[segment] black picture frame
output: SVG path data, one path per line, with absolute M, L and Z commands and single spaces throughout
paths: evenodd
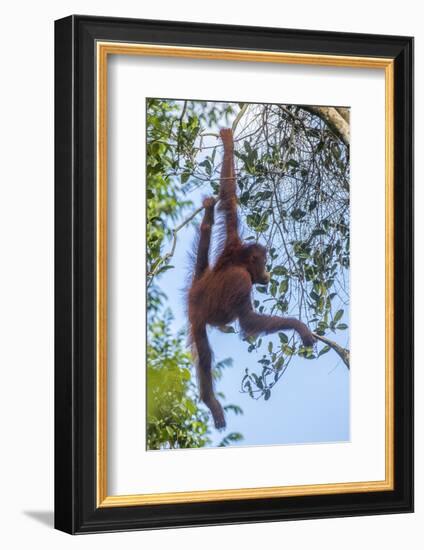
M 413 511 L 413 39 L 409 37 L 173 22 L 73 15 L 55 22 L 55 528 L 73 534 L 140 529 L 240 523 L 408 512 Z M 394 60 L 394 308 L 395 328 L 394 351 L 394 490 L 384 491 L 334 494 L 134 506 L 97 507 L 96 450 L 96 146 L 95 142 L 96 122 L 96 44 L 99 40 L 262 51 L 387 58 Z

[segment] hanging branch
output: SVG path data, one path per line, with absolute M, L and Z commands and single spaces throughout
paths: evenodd
M 350 370 L 350 351 L 344 348 L 335 342 L 327 338 L 316 333 L 312 333 L 315 338 L 321 341 L 327 345 L 335 351 L 340 357 L 343 361 L 347 368 Z

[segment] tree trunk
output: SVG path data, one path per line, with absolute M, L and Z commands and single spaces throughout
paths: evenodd
M 337 107 L 336 109 L 338 112 L 344 119 L 349 125 L 350 122 L 350 110 L 349 108 L 341 107 Z

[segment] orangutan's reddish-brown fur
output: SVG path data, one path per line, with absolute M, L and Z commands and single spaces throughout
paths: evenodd
M 233 136 L 231 129 L 222 129 L 220 134 L 224 147 L 224 157 L 222 166 L 219 198 L 219 208 L 225 219 L 225 241 L 223 249 L 214 266 L 210 268 L 208 259 L 214 215 L 215 198 L 204 199 L 204 215 L 200 228 L 200 234 L 193 278 L 188 297 L 188 311 L 193 348 L 197 358 L 197 371 L 201 398 L 212 413 L 215 425 L 219 429 L 225 427 L 224 412 L 214 393 L 212 375 L 212 355 L 205 326 L 221 327 L 238 319 L 241 329 L 245 335 L 265 334 L 292 329 L 298 332 L 305 346 L 313 346 L 314 338 L 308 327 L 298 319 L 261 315 L 254 311 L 251 302 L 252 284 L 268 284 L 270 275 L 266 270 L 266 249 L 258 244 L 244 244 L 239 237 L 238 226 Z

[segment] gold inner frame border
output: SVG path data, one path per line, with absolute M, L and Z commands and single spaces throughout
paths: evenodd
M 390 58 L 380 58 L 245 50 L 172 46 L 132 43 L 96 41 L 97 82 L 96 97 L 97 104 L 96 119 L 97 140 L 96 159 L 97 220 L 96 225 L 97 240 L 96 267 L 97 280 L 96 311 L 97 328 L 96 343 L 96 373 L 97 389 L 96 432 L 97 507 L 140 506 L 144 505 L 203 502 L 264 498 L 384 491 L 394 490 L 394 265 L 394 60 Z M 161 493 L 120 495 L 108 496 L 107 491 L 107 63 L 109 55 L 128 55 L 257 62 L 359 68 L 383 69 L 385 73 L 385 299 L 385 480 L 375 481 L 265 487 Z

